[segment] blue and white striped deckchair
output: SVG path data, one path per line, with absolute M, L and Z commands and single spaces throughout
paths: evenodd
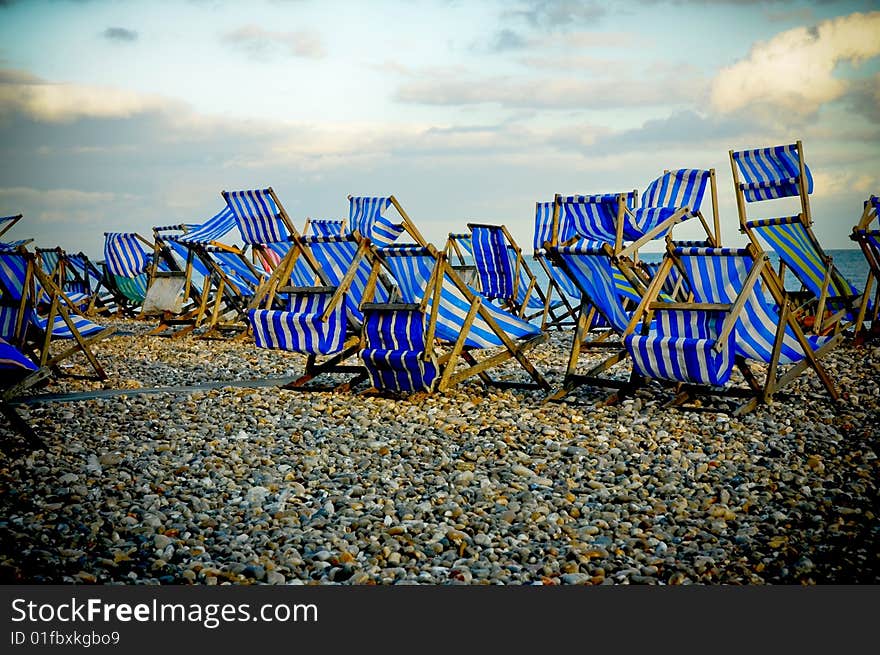
M 130 314 L 134 312 L 134 308 L 142 304 L 148 288 L 148 272 L 151 258 L 142 244 L 153 246 L 137 233 L 105 233 L 104 262 L 106 278 L 117 302 L 117 308 Z
M 372 268 L 366 257 L 368 242 L 355 235 L 343 236 L 320 236 L 298 237 L 293 247 L 310 253 L 319 268 L 311 273 L 312 281 L 317 277 L 321 286 L 311 286 L 314 282 L 299 283 L 291 276 L 292 285 L 277 288 L 277 301 L 287 299 L 287 307 L 281 310 L 251 308 L 247 316 L 258 347 L 282 349 L 308 355 L 304 374 L 284 387 L 292 389 L 304 388 L 305 383 L 320 375 L 334 373 L 355 374 L 352 378 L 334 388 L 338 390 L 349 387 L 366 378 L 366 369 L 340 364 L 358 351 L 363 317 L 360 306 L 369 286 L 376 286 L 369 294 L 384 301 L 389 298 L 388 289 L 381 284 L 378 276 L 371 277 Z M 278 266 L 289 266 L 289 259 Z
M 647 290 L 647 285 L 637 274 L 634 266 L 625 259 L 615 260 L 612 247 L 607 243 L 597 243 L 581 240 L 567 246 L 548 247 L 547 254 L 554 263 L 576 286 L 580 300 L 575 333 L 562 386 L 549 396 L 549 400 L 559 400 L 579 385 L 608 386 L 623 389 L 629 384 L 599 375 L 624 359 L 626 352 L 620 340 L 632 320 L 632 312 Z M 576 373 L 581 351 L 585 349 L 612 348 L 616 351 L 585 374 Z M 592 327 L 607 327 L 600 336 L 588 341 L 587 335 Z
M 342 236 L 345 232 L 345 221 L 341 220 L 327 219 L 313 219 L 309 218 L 306 222 L 303 232 L 304 236 Z
M 739 151 L 729 151 L 741 229 L 755 246 L 760 247 L 762 240 L 780 257 L 780 278 L 785 279 L 785 267 L 789 268 L 802 286 L 804 292 L 789 294 L 793 297 L 802 296 L 809 301 L 800 311 L 805 325 L 811 326 L 815 334 L 852 325 L 856 319 L 862 294 L 843 276 L 823 249 L 811 228 L 812 222 L 809 197 L 813 190 L 813 177 L 804 159 L 802 142 L 798 141 L 794 144 Z M 752 220 L 747 217 L 747 206 L 751 204 L 797 196 L 800 202 L 800 210 L 797 216 Z
M 525 356 L 526 350 L 546 340 L 546 336 L 539 328 L 499 307 L 462 282 L 443 254 L 429 246 L 411 245 L 394 245 L 375 250 L 374 267 L 384 265 L 397 287 L 398 296 L 393 303 L 363 303 L 366 328 L 361 357 L 374 383 L 392 391 L 443 390 L 472 375 L 478 375 L 488 383 L 524 385 L 520 383 L 502 383 L 492 380 L 484 371 L 514 357 L 532 378 L 531 386 L 549 387 L 544 378 Z M 451 351 L 436 360 L 441 372 L 438 380 L 433 362 L 433 342 L 435 338 L 452 346 Z M 505 349 L 480 363 L 471 354 L 470 349 Z M 460 356 L 470 365 L 460 372 L 455 370 Z M 390 334 L 397 336 L 372 341 L 368 339 Z M 425 351 L 413 351 L 415 345 L 425 347 Z M 419 389 L 411 388 L 418 380 Z M 405 325 L 406 329 L 392 326 Z
M 222 195 L 233 215 L 245 244 L 255 246 L 263 244 L 287 241 L 295 231 L 289 218 L 280 203 L 273 189 L 270 187 L 265 189 L 234 191 L 223 191 Z
M 880 197 L 872 195 L 869 199 L 865 201 L 862 217 L 854 227 L 850 238 L 858 244 L 868 265 L 868 273 L 861 299 L 859 303 L 859 314 L 855 323 L 856 333 L 853 338 L 858 341 L 862 341 L 866 335 L 875 335 L 880 334 L 880 322 L 877 317 L 880 312 L 880 219 Z M 866 333 L 864 322 L 867 318 L 869 325 Z M 876 283 L 876 290 L 872 300 L 872 289 Z
M 106 375 L 90 349 L 90 344 L 112 333 L 112 329 L 106 329 L 84 317 L 69 312 L 70 301 L 52 279 L 40 269 L 32 253 L 20 251 L 0 253 L 0 337 L 24 351 L 34 350 L 39 366 L 53 366 L 63 359 L 77 352 L 84 354 L 100 379 L 105 379 Z M 38 286 L 50 297 L 48 314 L 40 315 L 37 311 Z M 74 340 L 75 344 L 56 355 L 51 354 L 52 339 Z
M 470 234 L 449 234 L 445 252 L 449 255 L 456 254 L 461 262 L 473 261 L 480 292 L 486 298 L 497 301 L 500 306 L 530 321 L 539 316 L 543 319 L 546 305 L 543 291 L 538 287 L 536 279 L 525 260 L 519 247 L 503 225 L 487 225 L 469 223 Z M 562 305 L 562 300 L 553 304 L 552 309 Z
M 634 333 L 636 322 L 631 324 L 624 342 L 633 362 L 634 372 L 641 376 L 687 384 L 688 388 L 674 402 L 683 402 L 699 387 L 714 392 L 730 382 L 734 366 L 738 365 L 750 387 L 747 391 L 750 400 L 738 408 L 735 413 L 750 411 L 760 402 L 768 402 L 776 392 L 809 366 L 814 368 L 833 399 L 838 399 L 832 382 L 819 361 L 819 357 L 841 340 L 842 336 L 804 336 L 784 295 L 782 284 L 769 265 L 767 257 L 752 245 L 743 249 L 676 247 L 670 243 L 660 274 L 665 276 L 675 264 L 687 278 L 694 300 L 682 303 L 658 300 L 657 292 L 663 281 L 656 279 L 639 308 L 636 318 L 643 320 L 641 333 Z M 748 366 L 750 360 L 768 365 L 764 383 L 760 385 Z M 779 366 L 790 366 L 789 370 L 780 375 Z
M 51 249 L 36 248 L 36 256 L 42 271 L 60 287 L 65 293 L 65 297 L 74 303 L 71 307 L 76 313 L 82 313 L 88 305 L 90 300 L 89 288 L 86 282 L 77 276 L 75 271 L 69 268 L 67 254 L 59 247 Z M 45 291 L 41 291 L 40 296 L 41 302 L 51 302 L 51 298 Z

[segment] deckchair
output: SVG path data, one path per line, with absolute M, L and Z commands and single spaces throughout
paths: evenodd
M 75 254 L 65 253 L 64 260 L 66 280 L 64 290 L 68 292 L 78 292 L 87 295 L 88 302 L 85 308 L 86 315 L 92 315 L 96 313 L 108 313 L 116 310 L 112 293 L 102 285 L 102 274 L 100 270 L 90 259 L 86 254 L 81 251 Z
M 447 256 L 430 245 L 407 244 L 372 248 L 373 271 L 370 276 L 376 276 L 383 267 L 397 284 L 397 297 L 387 303 L 363 302 L 364 324 L 361 355 L 375 390 L 405 393 L 442 391 L 474 375 L 492 385 L 549 389 L 547 382 L 526 356 L 526 352 L 548 339 L 541 329 L 506 311 L 481 296 L 463 282 L 447 260 Z M 531 378 L 530 382 L 492 379 L 486 371 L 510 360 L 516 360 Z M 479 361 L 473 353 L 481 350 L 496 350 Z M 444 353 L 436 352 L 435 339 L 449 347 Z M 461 359 L 467 366 L 457 369 Z
M 235 297 L 236 291 L 229 290 L 217 269 L 223 272 L 222 264 L 209 252 L 210 248 L 228 248 L 221 240 L 236 227 L 231 209 L 225 206 L 218 212 L 202 224 L 179 224 L 153 228 L 156 247 L 150 288 L 144 309 L 161 312 L 159 324 L 150 333 L 157 334 L 174 327 L 179 328 L 171 335 L 177 337 L 190 333 L 224 309 L 224 291 Z M 245 290 L 249 288 L 249 284 L 239 280 L 239 285 Z M 167 270 L 163 272 L 158 269 L 163 262 L 167 264 Z M 220 294 L 219 305 L 216 294 L 219 290 Z
M 556 328 L 560 329 L 575 326 L 580 297 L 580 292 L 570 279 L 547 255 L 545 246 L 552 238 L 555 201 L 548 202 L 536 202 L 534 235 L 533 240 L 533 257 L 543 269 L 548 279 L 547 289 L 544 294 L 545 304 L 542 320 L 542 329 Z M 560 242 L 566 242 L 574 236 L 574 228 L 568 215 L 559 215 L 557 228 Z M 558 300 L 554 301 L 554 293 Z
M 105 233 L 104 257 L 104 283 L 113 294 L 119 312 L 133 317 L 142 304 L 146 295 L 149 279 L 150 256 L 148 252 L 153 252 L 154 245 L 137 233 Z
M 606 386 L 621 390 L 617 397 L 632 387 L 632 377 L 624 381 L 600 375 L 625 359 L 628 354 L 621 341 L 633 312 L 651 285 L 651 268 L 638 266 L 638 249 L 653 240 L 670 234 L 673 226 L 695 217 L 702 225 L 707 239 L 702 245 L 719 243 L 720 233 L 713 170 L 681 169 L 665 172 L 649 184 L 637 208 L 634 203 L 638 192 L 583 196 L 555 197 L 553 231 L 545 245 L 549 256 L 577 286 L 580 297 L 576 326 L 563 383 L 547 400 L 559 400 L 579 385 Z M 582 375 L 576 372 L 582 350 L 609 349 L 613 352 Z M 700 212 L 706 188 L 712 191 L 713 227 L 709 225 Z M 560 227 L 570 220 L 572 235 L 562 241 L 559 236 Z M 669 296 L 682 293 L 681 284 L 664 289 Z M 597 327 L 601 329 L 599 336 L 588 340 L 588 334 Z
M 529 321 L 544 315 L 546 303 L 544 293 L 524 258 L 520 248 L 504 225 L 494 225 L 467 223 L 469 233 L 449 233 L 445 250 L 448 258 L 454 254 L 464 266 L 466 261 L 473 260 L 477 283 L 475 286 L 485 298 L 497 301 L 500 306 Z
M 72 302 L 60 288 L 38 266 L 32 253 L 20 248 L 17 252 L 0 252 L 0 337 L 13 345 L 24 353 L 31 354 L 32 360 L 41 367 L 54 367 L 62 360 L 78 352 L 82 352 L 91 365 L 99 379 L 106 379 L 106 374 L 91 350 L 91 344 L 115 332 L 112 328 L 104 328 L 84 317 L 70 312 Z M 38 313 L 38 286 L 49 295 L 49 309 L 45 316 Z M 69 340 L 75 343 L 59 353 L 53 354 L 51 348 L 53 340 Z
M 880 310 L 880 220 L 880 197 L 872 196 L 864 204 L 863 212 L 858 224 L 854 226 L 850 238 L 858 244 L 866 260 L 869 270 L 861 299 L 858 303 L 859 313 L 855 323 L 856 334 L 854 336 L 855 341 L 862 341 L 866 335 L 864 324 L 867 318 L 870 324 L 866 334 L 880 334 L 880 321 L 878 321 L 878 310 Z M 872 288 L 876 282 L 876 290 L 872 299 Z
M 634 373 L 639 376 L 675 382 L 680 385 L 678 393 L 669 405 L 679 405 L 699 394 L 746 397 L 733 413 L 738 415 L 751 411 L 760 403 L 770 402 L 774 395 L 808 368 L 813 368 L 832 399 L 837 401 L 838 393 L 819 359 L 843 339 L 840 331 L 828 336 L 804 335 L 780 281 L 770 265 L 768 256 L 752 244 L 743 249 L 678 247 L 670 240 L 661 270 L 637 309 L 625 331 L 624 343 L 632 359 Z M 665 301 L 658 294 L 664 280 L 674 265 L 688 278 L 694 296 L 686 302 Z M 733 387 L 730 383 L 734 367 L 741 371 L 747 387 Z M 763 383 L 749 366 L 750 361 L 767 365 Z
M 784 281 L 787 267 L 802 285 L 801 292 L 788 295 L 801 303 L 796 312 L 815 334 L 829 331 L 839 321 L 845 321 L 844 328 L 854 323 L 859 312 L 860 292 L 843 276 L 823 249 L 811 228 L 813 222 L 810 209 L 809 195 L 813 192 L 813 177 L 805 161 L 801 140 L 793 144 L 749 150 L 729 151 L 741 231 L 759 248 L 761 239 L 780 257 L 779 277 Z M 793 216 L 752 220 L 746 215 L 748 205 L 781 199 L 795 196 L 800 201 L 800 211 Z
M 23 436 L 30 446 L 36 448 L 43 447 L 44 443 L 34 432 L 30 425 L 19 415 L 10 401 L 22 391 L 36 384 L 49 375 L 46 368 L 40 367 L 35 364 L 10 343 L 0 337 L 0 412 L 5 416 L 12 427 Z
M 343 363 L 359 350 L 364 317 L 360 308 L 365 297 L 387 301 L 390 297 L 389 283 L 377 272 L 374 277 L 370 263 L 365 257 L 373 239 L 384 242 L 405 233 L 417 240 L 422 237 L 394 197 L 349 197 L 350 223 L 356 229 L 347 235 L 325 236 L 292 236 L 291 247 L 268 281 L 256 294 L 248 317 L 258 346 L 292 351 L 307 355 L 305 373 L 285 387 L 298 390 L 317 376 L 331 373 L 352 375 L 346 381 L 332 388 L 338 390 L 349 389 L 367 377 L 363 366 L 351 366 Z M 382 213 L 393 205 L 402 217 L 396 224 Z M 302 271 L 297 272 L 297 265 L 310 269 L 312 280 L 304 279 Z
M 85 313 L 91 299 L 89 284 L 87 279 L 83 279 L 72 266 L 68 265 L 68 255 L 59 247 L 49 249 L 39 248 L 35 250 L 37 260 L 43 272 L 59 286 L 74 304 L 69 308 L 78 313 Z M 44 291 L 41 295 L 41 301 L 49 302 L 49 298 Z

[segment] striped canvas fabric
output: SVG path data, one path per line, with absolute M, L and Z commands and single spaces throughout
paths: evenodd
M 39 368 L 35 364 L 12 345 L 0 337 L 0 370 L 7 369 L 37 370 Z
M 800 221 L 795 219 L 789 222 L 771 221 L 753 221 L 748 224 L 773 250 L 794 273 L 797 278 L 817 297 L 821 294 L 821 287 L 825 277 L 827 267 L 823 260 L 823 254 Z M 859 294 L 858 290 L 834 268 L 829 285 L 829 302 L 833 308 L 841 303 L 834 301 L 835 296 L 855 296 Z
M 379 246 L 385 246 L 394 242 L 403 231 L 403 225 L 395 223 L 382 214 L 392 203 L 391 197 L 350 197 L 350 203 L 349 226 L 351 231 L 367 237 L 375 244 Z
M 616 228 L 618 208 L 618 194 L 601 194 L 599 195 L 579 195 L 560 198 L 560 214 L 566 216 L 566 220 L 570 221 L 576 234 L 584 239 L 595 242 L 614 243 L 616 239 Z M 640 238 L 643 234 L 633 222 L 629 213 L 624 211 L 623 239 L 634 240 Z M 632 191 L 625 194 L 625 204 L 631 212 L 634 208 L 636 196 Z
M 248 312 L 248 321 L 252 328 L 256 344 L 260 348 L 279 349 L 313 355 L 326 355 L 342 351 L 346 333 L 345 303 L 339 303 L 326 320 L 319 320 L 332 294 L 328 293 L 293 294 L 289 311 L 255 309 Z
M 87 337 L 103 330 L 103 326 L 99 325 L 80 315 L 71 313 L 70 316 L 75 327 L 81 336 Z M 52 338 L 72 339 L 74 335 L 65 321 L 60 315 L 56 315 L 53 322 L 52 329 Z M 41 330 L 45 332 L 48 328 L 48 318 L 34 315 L 32 319 L 32 324 L 36 326 Z
M 179 260 L 181 268 L 186 264 L 189 252 L 189 248 L 182 243 L 176 240 L 169 239 L 165 242 L 168 247 Z M 193 256 L 192 261 L 193 269 L 203 278 L 210 275 L 209 269 L 198 256 Z
M 382 250 L 394 279 L 398 286 L 402 301 L 408 303 L 419 303 L 425 295 L 435 261 L 434 257 L 423 248 L 415 246 L 393 246 Z M 455 343 L 461 331 L 470 304 L 447 276 L 443 278 L 441 290 L 441 298 L 435 334 L 441 340 Z M 503 331 L 515 340 L 541 334 L 539 328 L 503 310 L 489 300 L 483 300 L 482 304 Z M 485 348 L 501 346 L 503 342 L 478 313 L 466 337 L 465 344 L 470 347 Z M 429 299 L 427 305 L 429 315 L 433 300 Z
M 283 221 L 280 210 L 272 196 L 270 189 L 259 189 L 228 192 L 223 190 L 222 194 L 233 215 L 245 244 L 264 244 L 288 241 L 291 236 L 287 227 Z
M 622 333 L 629 323 L 630 316 L 623 306 L 615 271 L 603 250 L 582 243 L 556 249 L 558 253 L 573 277 L 573 281 L 580 288 L 579 298 L 582 293 L 605 318 L 615 331 Z M 624 284 L 622 286 L 631 288 L 622 277 Z M 636 296 L 635 301 L 640 300 L 640 296 Z
M 32 239 L 24 239 L 8 242 L 0 242 L 0 252 L 5 251 L 10 251 L 18 249 L 21 246 L 31 243 Z
M 733 331 L 728 336 L 724 344 L 719 344 L 717 338 L 720 333 L 724 319 L 723 312 L 703 312 L 683 310 L 658 312 L 650 335 L 628 335 L 623 341 L 632 358 L 634 371 L 643 376 L 713 386 L 722 386 L 729 381 L 734 365 Z
M 353 237 L 312 237 L 304 239 L 321 268 L 325 282 L 332 286 L 339 286 L 354 261 L 355 255 L 358 249 L 358 241 Z M 363 321 L 363 315 L 360 309 L 372 265 L 364 256 L 358 263 L 356 272 L 345 298 L 348 313 L 360 325 Z M 373 302 L 387 302 L 388 298 L 386 290 L 381 284 L 377 284 Z
M 145 272 L 149 264 L 149 258 L 136 235 L 132 233 L 106 233 L 104 251 L 106 269 L 113 275 L 129 278 L 134 278 Z
M 26 331 L 27 327 L 28 321 L 23 321 L 20 331 L 16 331 L 16 325 L 19 314 L 18 303 L 7 303 L 5 298 L 0 298 L 0 338 L 13 342 L 19 342 L 23 335 L 22 332 Z
M 237 288 L 239 295 L 252 295 L 253 291 L 259 286 L 262 280 L 255 274 L 238 253 L 208 247 L 204 249 L 216 265 Z
M 536 203 L 535 226 L 534 230 L 533 249 L 536 255 L 544 254 L 544 243 L 552 241 L 554 201 Z M 559 235 L 558 242 L 562 243 L 568 240 L 576 234 L 571 214 L 560 210 L 559 219 Z
M 439 377 L 439 372 L 436 362 L 426 355 L 426 335 L 425 314 L 419 311 L 405 310 L 371 310 L 366 313 L 364 326 L 366 346 L 359 354 L 369 374 L 373 385 L 378 389 L 400 392 L 430 391 Z
M 800 174 L 799 167 L 800 156 L 796 144 L 733 152 L 733 157 L 741 176 L 740 188 L 747 202 L 753 202 L 800 195 L 798 188 Z M 804 166 L 807 179 L 806 190 L 808 194 L 813 192 L 813 177 L 805 162 Z
M 236 227 L 236 219 L 235 215 L 228 205 L 201 225 L 190 226 L 188 230 L 183 234 L 176 237 L 176 240 L 186 243 L 199 244 L 208 244 L 214 241 L 218 241 Z
M 665 173 L 651 183 L 641 197 L 640 207 L 635 210 L 635 223 L 641 233 L 645 234 L 671 216 L 681 208 L 688 207 L 690 211 L 684 218 L 695 216 L 700 209 L 705 191 L 711 174 L 709 170 L 689 169 L 680 169 Z M 665 233 L 661 233 L 656 238 L 662 238 Z
M 483 296 L 490 299 L 512 299 L 514 294 L 514 271 L 511 265 L 511 259 L 507 250 L 507 243 L 501 228 L 496 226 L 474 226 L 471 231 L 473 255 L 480 281 Z
M 344 221 L 340 220 L 326 219 L 309 219 L 309 236 L 343 236 Z
M 695 297 L 695 302 L 721 303 L 733 303 L 754 263 L 746 250 L 738 250 L 717 248 L 676 249 L 675 254 L 681 259 Z M 780 317 L 763 286 L 763 280 L 758 280 L 734 328 L 736 353 L 748 359 L 769 363 Z M 801 361 L 804 357 L 803 351 L 791 330 L 787 328 L 784 334 L 780 363 L 787 364 Z M 828 342 L 829 337 L 806 336 L 813 350 Z
M 136 304 L 141 304 L 145 300 L 148 283 L 148 277 L 146 271 L 132 278 L 118 275 L 112 275 L 117 289 L 127 299 Z
M 267 261 L 260 260 L 266 272 L 271 273 L 274 269 L 287 254 L 293 246 L 293 242 L 279 242 L 271 244 L 265 244 L 261 251 Z M 292 269 L 290 279 L 290 283 L 294 286 L 311 286 L 319 283 L 314 272 L 305 257 L 299 256 L 296 260 Z

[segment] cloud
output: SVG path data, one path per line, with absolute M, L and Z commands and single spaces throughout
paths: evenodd
M 135 42 L 138 38 L 138 33 L 135 31 L 120 27 L 108 27 L 102 32 L 102 36 L 108 40 L 120 42 Z
M 18 113 L 38 121 L 51 123 L 72 121 L 84 118 L 124 118 L 146 112 L 157 111 L 169 108 L 175 104 L 158 96 L 143 94 L 116 88 L 68 83 L 49 83 L 27 72 L 7 69 L 0 71 L 0 116 L 10 113 Z
M 848 103 L 852 110 L 868 118 L 871 122 L 880 124 L 880 73 L 878 73 L 866 80 L 860 80 L 853 83 L 848 98 Z
M 705 84 L 701 76 L 659 75 L 650 81 L 611 79 L 584 80 L 567 77 L 544 79 L 537 83 L 532 80 L 506 76 L 478 78 L 465 76 L 460 70 L 441 69 L 414 74 L 397 88 L 395 98 L 401 102 L 419 104 L 456 106 L 486 104 L 497 104 L 506 108 L 579 109 L 603 109 L 625 107 L 689 104 L 701 99 L 705 93 Z
M 833 75 L 838 64 L 845 62 L 857 65 L 880 54 L 880 11 L 865 14 L 857 13 L 821 22 L 813 28 L 801 27 L 779 33 L 768 41 L 758 43 L 753 46 L 747 58 L 721 70 L 712 84 L 711 103 L 716 110 L 726 113 L 746 108 L 769 117 L 785 111 L 787 118 L 804 118 L 815 114 L 821 106 L 844 96 L 853 83 Z
M 267 30 L 255 25 L 247 25 L 226 33 L 222 37 L 222 41 L 257 59 L 264 59 L 280 54 L 296 57 L 316 59 L 323 58 L 326 54 L 319 35 L 311 31 L 279 32 Z

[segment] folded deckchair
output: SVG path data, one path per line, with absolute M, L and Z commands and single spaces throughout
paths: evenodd
M 140 308 L 146 296 L 149 280 L 150 254 L 154 249 L 154 245 L 137 233 L 105 233 L 104 257 L 104 284 L 113 294 L 119 312 L 133 317 L 137 309 Z
M 799 301 L 798 316 L 817 334 L 831 330 L 838 321 L 844 321 L 843 328 L 853 324 L 859 312 L 860 292 L 843 276 L 823 249 L 811 228 L 813 222 L 810 209 L 809 196 L 814 188 L 812 174 L 804 159 L 802 142 L 793 144 L 764 148 L 729 152 L 741 229 L 758 248 L 763 240 L 780 258 L 779 278 L 784 281 L 787 267 L 802 285 L 801 293 L 789 293 L 790 297 Z M 747 208 L 750 204 L 776 200 L 795 196 L 800 201 L 800 211 L 794 216 L 753 220 L 747 216 Z
M 292 389 L 303 388 L 306 383 L 322 374 L 345 373 L 354 376 L 333 388 L 340 390 L 350 388 L 367 377 L 364 367 L 342 364 L 358 351 L 364 318 L 360 308 L 365 297 L 384 301 L 390 298 L 388 282 L 377 272 L 373 275 L 371 264 L 365 257 L 373 239 L 384 242 L 405 233 L 418 240 L 421 236 L 393 197 L 349 197 L 350 223 L 356 230 L 346 235 L 326 236 L 307 236 L 293 235 L 290 248 L 268 281 L 254 296 L 260 306 L 252 305 L 248 316 L 257 346 L 293 351 L 307 355 L 305 373 L 286 387 Z M 400 210 L 401 220 L 396 224 L 382 213 L 393 205 Z M 298 265 L 311 271 L 311 281 L 297 270 Z
M 750 411 L 762 402 L 769 402 L 775 394 L 809 367 L 813 368 L 833 400 L 839 395 L 819 359 L 842 339 L 842 333 L 827 336 L 805 335 L 798 323 L 780 280 L 771 267 L 767 256 L 752 244 L 742 249 L 678 247 L 669 240 L 662 268 L 627 326 L 624 342 L 633 362 L 633 372 L 640 376 L 680 383 L 679 392 L 670 404 L 677 405 L 699 394 L 744 396 L 747 400 L 733 411 L 736 415 Z M 694 297 L 685 302 L 665 301 L 659 295 L 663 280 L 675 265 L 688 280 Z M 747 386 L 742 388 L 729 385 L 735 365 L 741 371 Z M 763 383 L 749 365 L 752 361 L 767 365 Z
M 521 250 L 505 226 L 468 223 L 469 233 L 449 233 L 445 251 L 448 257 L 455 253 L 462 265 L 467 261 L 474 261 L 476 287 L 484 297 L 493 300 L 506 309 L 530 321 L 539 316 L 544 317 L 546 303 L 544 293 L 524 258 Z M 560 300 L 551 310 L 560 305 Z
M 475 374 L 490 385 L 549 388 L 547 382 L 526 356 L 527 351 L 546 340 L 547 336 L 536 326 L 502 309 L 463 282 L 449 263 L 445 254 L 428 245 L 391 245 L 371 250 L 374 277 L 383 267 L 396 284 L 397 297 L 387 303 L 366 302 L 362 304 L 365 324 L 360 355 L 376 390 L 397 392 L 442 391 Z M 517 360 L 532 381 L 492 379 L 486 371 L 509 360 Z M 495 351 L 478 361 L 474 353 L 488 350 Z M 437 353 L 435 339 L 449 348 L 443 353 Z M 467 365 L 459 370 L 460 359 Z
M 34 255 L 23 248 L 16 252 L 0 252 L 0 337 L 26 354 L 30 354 L 33 361 L 41 367 L 54 367 L 62 360 L 78 352 L 82 352 L 93 368 L 99 379 L 106 379 L 106 374 L 90 348 L 92 344 L 114 332 L 111 328 L 104 328 L 83 316 L 71 313 L 69 309 L 73 303 L 59 287 L 37 265 Z M 47 294 L 49 300 L 46 314 L 38 314 L 39 296 L 38 287 Z M 52 354 L 51 349 L 53 340 L 67 340 L 74 343 L 59 353 Z
M 880 334 L 880 321 L 878 321 L 878 311 L 880 311 L 880 197 L 872 195 L 864 204 L 863 212 L 858 224 L 854 226 L 850 238 L 858 244 L 866 260 L 869 269 L 861 300 L 858 302 L 859 313 L 855 323 L 856 333 L 854 339 L 861 341 L 866 335 L 864 327 L 865 319 L 869 321 L 868 334 Z M 876 282 L 876 290 L 872 299 L 872 288 Z

